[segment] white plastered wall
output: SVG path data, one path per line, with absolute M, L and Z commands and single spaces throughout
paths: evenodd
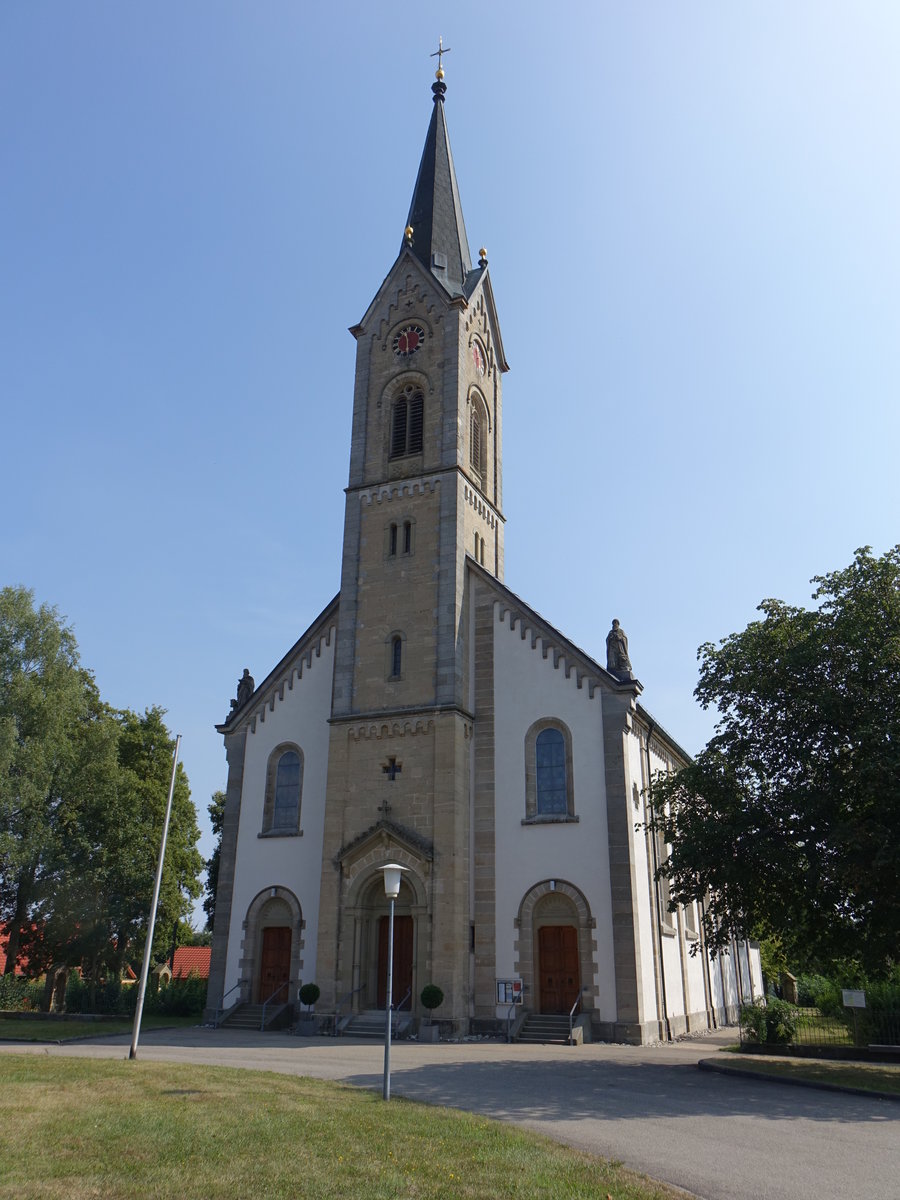
M 289 889 L 298 898 L 304 923 L 301 977 L 303 981 L 315 980 L 317 931 L 329 738 L 328 719 L 330 715 L 335 639 L 333 631 L 328 644 L 322 638 L 308 661 L 303 659 L 302 675 L 293 674 L 293 686 L 276 690 L 273 705 L 265 704 L 265 716 L 247 733 L 231 920 L 226 961 L 226 991 L 239 981 L 244 924 L 250 903 L 264 889 L 276 886 Z M 298 745 L 303 753 L 303 775 L 300 814 L 302 836 L 261 837 L 267 766 L 270 752 L 285 741 Z
M 616 1020 L 607 823 L 600 691 L 591 698 L 587 681 L 579 689 L 574 668 L 567 675 L 564 657 L 555 666 L 552 648 L 546 655 L 540 637 L 533 648 L 531 631 L 517 623 L 511 630 L 508 614 L 501 618 L 498 605 L 494 629 L 495 834 L 497 969 L 500 978 L 515 976 L 517 930 L 515 923 L 522 897 L 536 884 L 551 878 L 570 883 L 585 896 L 595 923 L 591 939 L 597 942 L 593 978 L 582 978 L 582 986 L 593 990 L 595 1008 L 603 1021 Z M 522 825 L 526 807 L 525 740 L 529 727 L 544 717 L 563 721 L 571 732 L 576 822 Z M 497 1015 L 505 1018 L 506 1010 L 498 1007 Z

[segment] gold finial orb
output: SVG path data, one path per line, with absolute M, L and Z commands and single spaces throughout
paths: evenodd
M 407 241 L 411 241 L 413 234 L 413 228 L 411 225 L 407 225 L 404 232 L 404 235 Z
M 442 67 L 439 67 L 435 74 L 435 78 L 439 81 L 441 81 L 444 79 L 445 73 Z
M 484 265 L 487 261 L 487 251 L 485 247 L 481 247 L 479 250 L 479 254 L 480 262 Z

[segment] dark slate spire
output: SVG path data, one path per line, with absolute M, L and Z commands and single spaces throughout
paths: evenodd
M 406 225 L 412 229 L 411 239 L 404 238 L 403 248 L 409 246 L 412 252 L 444 285 L 451 294 L 461 294 L 472 267 L 442 101 L 447 90 L 440 67 L 433 85 L 434 105 Z

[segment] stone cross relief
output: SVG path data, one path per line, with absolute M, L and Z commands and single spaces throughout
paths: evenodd
M 398 763 L 395 757 L 390 757 L 387 764 L 382 764 L 382 771 L 387 777 L 388 781 L 395 782 L 398 776 L 402 771 L 402 764 Z M 391 803 L 386 797 L 378 807 L 378 811 L 386 817 L 391 812 Z

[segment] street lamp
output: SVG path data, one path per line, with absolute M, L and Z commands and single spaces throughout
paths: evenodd
M 390 1063 L 392 1012 L 394 905 L 400 889 L 401 875 L 407 868 L 395 863 L 389 863 L 382 866 L 385 894 L 390 901 L 389 930 L 387 963 L 386 1011 L 383 1093 L 383 1100 L 390 1100 Z

